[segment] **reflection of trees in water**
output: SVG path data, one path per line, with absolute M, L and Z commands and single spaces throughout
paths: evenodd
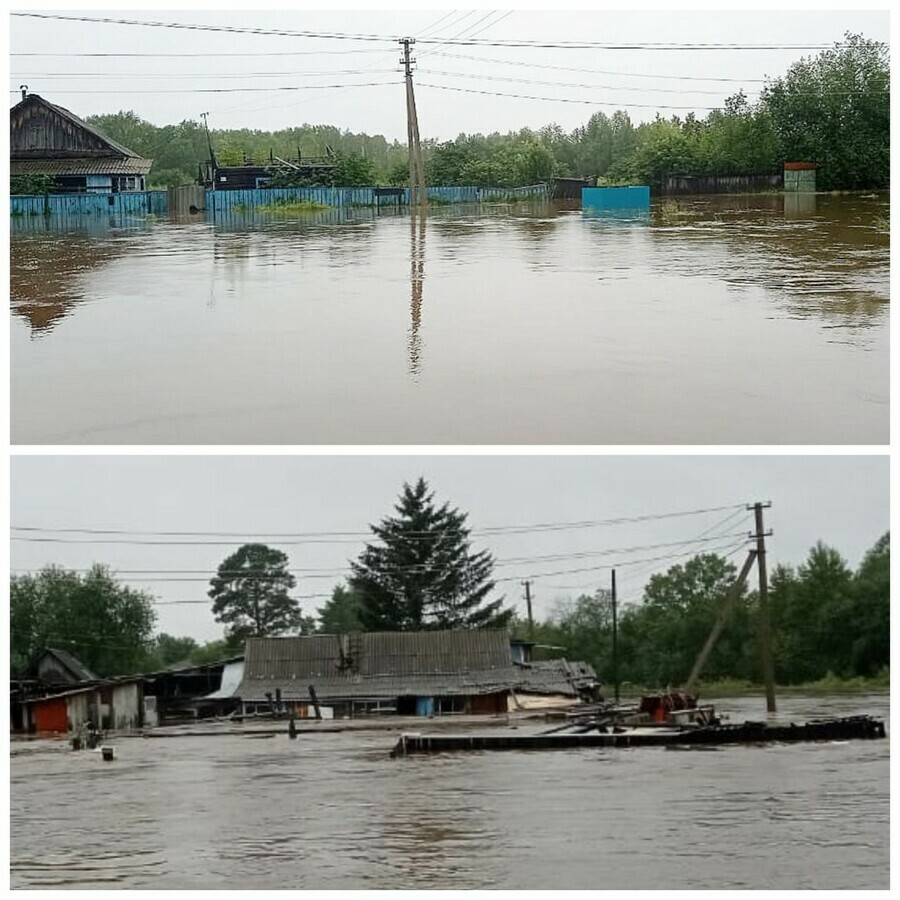
M 119 235 L 112 228 L 121 227 L 120 221 L 103 218 L 85 219 L 74 225 L 71 220 L 46 219 L 11 221 L 10 272 L 10 295 L 12 312 L 29 323 L 33 338 L 49 334 L 60 321 L 72 313 L 78 304 L 91 298 L 85 294 L 88 279 L 94 271 L 128 255 L 132 247 L 128 240 L 113 239 Z
M 654 204 L 651 239 L 668 251 L 656 257 L 656 264 L 666 266 L 669 273 L 707 274 L 736 287 L 760 286 L 787 301 L 794 316 L 821 318 L 833 325 L 865 326 L 886 315 L 888 306 L 889 236 L 879 225 L 887 218 L 887 195 L 869 197 L 781 194 L 667 198 Z M 681 246 L 688 252 L 680 259 L 671 259 Z

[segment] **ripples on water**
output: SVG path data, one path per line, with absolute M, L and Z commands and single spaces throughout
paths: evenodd
M 342 733 L 254 740 L 246 736 L 118 739 L 116 762 L 104 764 L 97 753 L 66 753 L 61 742 L 14 743 L 11 764 L 12 888 L 448 888 L 887 888 L 889 869 L 889 741 L 723 748 L 702 752 L 655 749 L 484 753 L 389 759 L 395 732 Z M 797 721 L 819 716 L 865 713 L 888 717 L 889 697 L 783 698 L 779 716 Z M 719 702 L 736 720 L 763 717 L 762 698 Z
M 880 443 L 887 439 L 889 254 L 885 198 L 811 196 L 809 207 L 791 208 L 794 198 L 773 196 L 678 199 L 655 205 L 647 223 L 614 223 L 551 207 L 508 209 L 435 209 L 426 221 L 337 210 L 300 221 L 239 217 L 214 224 L 142 220 L 61 224 L 57 232 L 29 220 L 13 223 L 11 258 L 12 426 L 15 443 Z

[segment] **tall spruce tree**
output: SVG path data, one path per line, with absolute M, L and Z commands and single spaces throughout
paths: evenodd
M 473 553 L 470 548 L 469 531 L 465 526 L 467 516 L 446 503 L 437 508 L 433 495 L 424 479 L 420 478 L 414 486 L 405 483 L 395 510 L 398 515 L 386 518 L 378 525 L 369 526 L 380 543 L 368 544 L 352 567 L 351 587 L 361 597 L 360 621 L 365 630 L 400 631 L 431 629 L 455 629 L 506 626 L 512 615 L 512 610 L 502 610 L 502 599 L 486 601 L 495 585 L 492 579 L 493 559 L 488 551 Z

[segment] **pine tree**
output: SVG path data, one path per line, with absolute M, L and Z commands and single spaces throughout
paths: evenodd
M 227 626 L 226 635 L 232 643 L 242 642 L 246 637 L 261 637 L 278 635 L 291 630 L 300 630 L 305 622 L 298 603 L 287 594 L 296 584 L 295 577 L 287 570 L 288 558 L 284 553 L 262 544 L 245 544 L 224 560 L 211 580 L 208 595 L 213 601 L 213 611 L 217 621 Z
M 397 514 L 370 528 L 380 543 L 367 545 L 357 562 L 352 563 L 351 587 L 361 598 L 360 622 L 366 630 L 398 631 L 490 627 L 504 627 L 512 616 L 512 610 L 501 610 L 502 598 L 488 603 L 487 598 L 496 586 L 492 580 L 493 558 L 488 551 L 473 553 L 470 548 L 469 531 L 465 526 L 467 516 L 447 504 L 437 507 L 425 479 L 420 478 L 413 488 L 406 483 L 395 509 Z

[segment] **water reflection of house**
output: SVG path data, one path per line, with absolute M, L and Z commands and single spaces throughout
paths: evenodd
M 68 110 L 53 104 L 36 94 L 26 96 L 10 110 L 10 176 L 50 176 L 55 180 L 51 193 L 112 193 L 144 190 L 146 177 L 153 162 L 143 158 L 86 123 Z
M 507 632 L 499 630 L 387 632 L 249 639 L 246 645 L 244 675 L 237 691 L 245 714 L 275 711 L 311 716 L 311 685 L 320 704 L 339 716 L 383 712 L 405 715 L 486 714 L 504 713 L 527 698 L 574 703 L 596 691 L 596 676 L 590 665 L 557 660 L 547 663 L 531 663 L 528 643 L 512 646 Z

